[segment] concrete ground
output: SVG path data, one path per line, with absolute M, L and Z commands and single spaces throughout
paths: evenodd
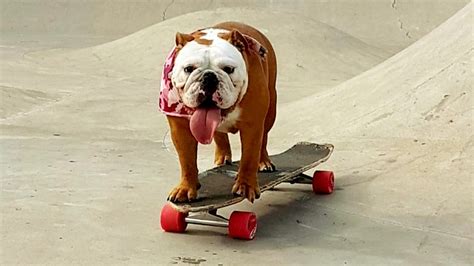
M 473 4 L 467 0 L 435 1 L 384 0 L 378 1 L 156 1 L 2 1 L 0 5 L 1 179 L 1 227 L 0 264 L 120 264 L 285 265 L 316 264 L 343 265 L 403 264 L 422 265 L 473 265 L 473 126 L 472 65 L 473 57 L 472 22 Z M 227 215 L 234 210 L 250 210 L 258 214 L 259 227 L 255 241 L 240 241 L 227 238 L 225 229 L 190 226 L 186 234 L 163 233 L 159 225 L 159 213 L 168 193 L 178 180 L 178 163 L 169 136 L 165 117 L 156 110 L 161 66 L 173 43 L 175 31 L 186 32 L 224 20 L 244 21 L 261 29 L 274 43 L 279 64 L 278 88 L 279 98 L 277 122 L 270 135 L 269 148 L 271 153 L 281 152 L 298 141 L 333 143 L 336 149 L 330 160 L 320 167 L 336 172 L 336 192 L 328 196 L 315 196 L 309 187 L 301 185 L 282 185 L 253 204 L 245 202 L 223 209 L 222 214 Z M 202 171 L 212 165 L 212 146 L 201 146 L 199 165 Z M 238 136 L 232 137 L 235 159 L 239 158 Z

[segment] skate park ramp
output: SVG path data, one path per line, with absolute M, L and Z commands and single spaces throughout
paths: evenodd
M 468 1 L 222 1 L 49 1 L 38 3 L 27 1 L 1 1 L 0 45 L 1 57 L 0 93 L 1 163 L 1 264 L 184 264 L 223 265 L 246 264 L 256 265 L 347 264 L 434 264 L 467 265 L 473 263 L 472 202 L 473 151 L 472 74 L 473 45 L 472 32 L 472 3 Z M 185 234 L 163 233 L 159 225 L 159 214 L 169 191 L 178 181 L 179 165 L 170 141 L 165 117 L 156 110 L 161 68 L 177 31 L 187 32 L 225 20 L 236 20 L 254 25 L 267 35 L 274 45 L 279 63 L 277 121 L 269 136 L 269 153 L 279 153 L 299 141 L 335 144 L 334 155 L 320 168 L 333 170 L 336 175 L 336 192 L 327 196 L 314 195 L 309 187 L 302 185 L 283 185 L 262 195 L 253 205 L 246 202 L 223 209 L 221 214 L 227 216 L 235 209 L 257 212 L 259 226 L 255 241 L 245 242 L 228 239 L 226 229 L 190 226 Z M 212 166 L 213 148 L 200 146 L 200 171 Z M 232 136 L 234 160 L 240 157 L 238 136 Z

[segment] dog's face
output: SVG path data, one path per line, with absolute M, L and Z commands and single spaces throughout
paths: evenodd
M 177 33 L 176 42 L 179 52 L 176 57 L 174 66 L 171 78 L 173 85 L 178 91 L 182 101 L 188 108 L 212 108 L 227 109 L 232 107 L 240 101 L 246 92 L 248 83 L 248 77 L 246 64 L 243 56 L 241 52 L 235 44 L 235 37 L 233 33 L 222 29 L 214 29 L 210 28 L 194 33 L 190 35 Z

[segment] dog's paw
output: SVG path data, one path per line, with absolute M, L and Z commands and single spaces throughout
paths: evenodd
M 255 182 L 255 184 L 251 184 L 246 180 L 242 180 L 244 179 L 237 178 L 236 182 L 235 183 L 232 188 L 232 192 L 233 194 L 238 195 L 244 197 L 253 203 L 256 198 L 257 200 L 260 196 L 260 190 L 258 184 L 258 182 Z
M 214 164 L 217 166 L 227 165 L 231 165 L 232 163 L 231 155 L 216 155 L 215 157 Z
M 262 172 L 274 172 L 276 169 L 275 165 L 269 160 L 271 159 L 266 159 L 259 162 L 259 171 Z
M 196 199 L 197 197 L 197 190 L 199 189 L 200 185 L 198 184 L 195 186 L 190 185 L 181 183 L 181 184 L 172 189 L 170 193 L 169 192 L 168 200 L 172 202 L 190 202 Z

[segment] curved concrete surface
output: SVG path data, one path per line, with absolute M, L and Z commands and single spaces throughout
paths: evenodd
M 258 1 L 198 1 L 190 2 L 174 0 L 166 3 L 155 1 L 115 2 L 109 1 L 44 1 L 40 4 L 27 1 L 2 1 L 1 45 L 0 110 L 2 179 L 0 208 L 2 215 L 0 260 L 1 264 L 89 264 L 243 264 L 445 264 L 473 264 L 472 201 L 473 151 L 472 116 L 472 4 L 467 1 L 317 1 Z M 270 135 L 270 152 L 283 151 L 297 141 L 331 142 L 337 147 L 333 156 L 323 167 L 336 171 L 337 192 L 330 196 L 314 196 L 306 186 L 281 186 L 276 191 L 267 193 L 253 205 L 245 202 L 223 210 L 223 215 L 235 210 L 252 210 L 259 215 L 259 229 L 255 241 L 245 242 L 228 239 L 223 229 L 190 227 L 186 235 L 164 234 L 159 227 L 159 212 L 169 190 L 178 180 L 178 164 L 168 136 L 166 119 L 157 111 L 156 99 L 162 62 L 172 45 L 175 31 L 188 31 L 223 20 L 239 20 L 252 24 L 265 32 L 275 45 L 280 68 L 278 79 L 279 111 L 276 124 Z M 206 146 L 200 150 L 200 170 L 211 166 L 212 147 Z M 238 137 L 232 137 L 235 156 L 239 156 Z

